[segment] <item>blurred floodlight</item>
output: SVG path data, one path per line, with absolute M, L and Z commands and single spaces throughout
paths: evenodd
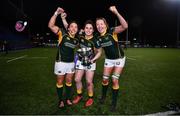
M 25 27 L 27 25 L 27 21 L 25 21 L 24 24 Z

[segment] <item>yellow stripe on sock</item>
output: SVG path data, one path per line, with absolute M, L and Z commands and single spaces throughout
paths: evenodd
M 88 92 L 88 96 L 91 97 L 93 96 L 93 92 Z
M 58 88 L 62 88 L 63 87 L 63 83 L 62 85 L 59 85 L 57 82 L 56 87 Z
M 66 83 L 66 86 L 70 87 L 71 85 L 72 87 L 72 83 Z
M 82 89 L 77 89 L 77 94 L 81 94 L 82 93 Z
M 113 86 L 112 88 L 115 90 L 119 89 L 119 86 Z

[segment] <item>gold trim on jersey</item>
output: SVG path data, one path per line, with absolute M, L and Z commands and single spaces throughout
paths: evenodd
M 86 36 L 85 35 L 85 39 L 88 40 L 92 39 L 94 37 L 92 36 L 88 37 Z
M 117 33 L 113 32 L 113 36 L 112 34 L 114 40 L 117 42 L 118 42 L 118 38 Z
M 72 34 L 68 32 L 68 33 L 71 38 L 75 38 L 75 35 L 72 35 Z
M 60 30 L 58 33 L 59 38 L 58 36 L 58 43 L 59 45 L 62 41 L 63 35 L 62 37 L 62 32 Z

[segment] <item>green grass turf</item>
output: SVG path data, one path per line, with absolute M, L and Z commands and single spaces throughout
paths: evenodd
M 98 99 L 101 94 L 101 83 L 103 67 L 104 55 L 97 61 L 97 68 L 94 79 L 94 85 L 95 89 L 94 98 L 94 105 L 88 108 L 84 108 L 84 104 L 87 97 L 87 92 L 85 86 L 83 94 L 84 98 L 79 104 L 69 107 L 65 107 L 64 109 L 58 109 L 57 104 L 58 99 L 57 97 L 55 85 L 56 81 L 55 75 L 53 74 L 54 62 L 56 54 L 56 48 L 34 48 L 32 49 L 28 49 L 10 52 L 6 56 L 4 53 L 0 53 L 0 114 L 69 114 L 73 114 L 77 115 L 90 114 L 88 115 L 103 114 L 109 115 L 116 114 L 147 114 L 165 111 L 166 110 L 161 107 L 169 103 L 174 102 L 180 103 L 180 49 L 175 49 L 145 48 L 128 48 L 125 52 L 127 57 L 125 66 L 124 71 L 120 78 L 120 91 L 117 110 L 116 112 L 111 112 L 109 109 L 111 101 L 111 84 L 108 90 L 108 94 L 106 102 L 104 105 L 98 103 Z M 76 95 L 75 84 L 73 84 L 73 97 Z M 11 61 L 10 60 L 14 58 L 23 57 L 23 58 L 18 59 Z

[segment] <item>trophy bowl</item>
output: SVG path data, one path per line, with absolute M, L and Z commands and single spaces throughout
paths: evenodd
M 78 56 L 80 61 L 82 61 L 82 65 L 87 66 L 88 66 L 92 63 L 89 61 L 93 58 L 94 54 L 93 49 L 88 47 L 86 48 L 81 48 L 77 50 Z

